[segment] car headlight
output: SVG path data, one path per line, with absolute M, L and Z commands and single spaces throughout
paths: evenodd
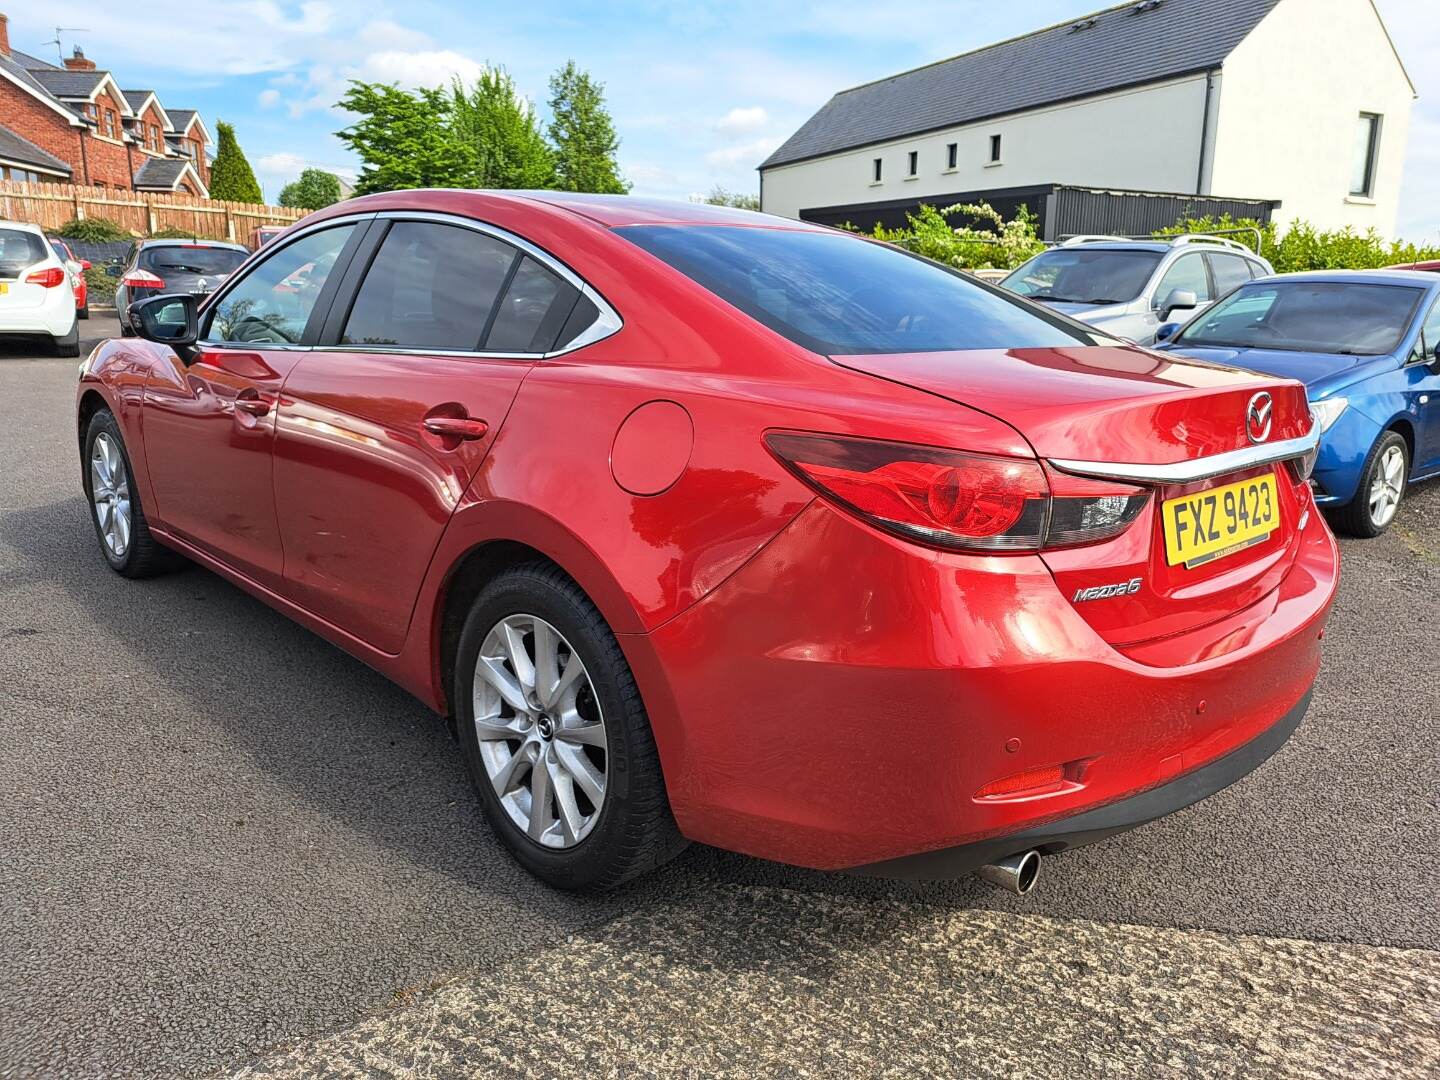
M 1310 409 L 1316 425 L 1322 434 L 1330 429 L 1348 407 L 1348 399 L 1341 397 L 1334 397 L 1310 402 Z

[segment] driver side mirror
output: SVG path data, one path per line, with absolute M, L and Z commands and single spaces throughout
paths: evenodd
M 195 356 L 194 346 L 199 336 L 196 298 L 188 294 L 163 294 L 135 301 L 128 308 L 129 320 L 137 335 L 143 339 L 171 346 L 183 362 L 190 364 Z
M 1178 288 L 1171 291 L 1162 302 L 1158 310 L 1162 321 L 1167 320 L 1175 310 L 1190 309 L 1197 307 L 1199 302 L 1196 293 L 1191 290 Z
M 1167 322 L 1159 327 L 1156 332 L 1155 337 L 1156 343 L 1161 343 L 1169 341 L 1177 334 L 1181 327 L 1180 323 L 1174 322 Z

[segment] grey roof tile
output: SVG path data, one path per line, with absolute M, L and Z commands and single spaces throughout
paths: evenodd
M 136 189 L 150 189 L 173 190 L 185 168 L 189 164 L 188 159 L 148 158 L 135 174 L 134 181 Z
M 761 165 L 761 169 L 913 134 L 962 124 L 1217 67 L 1280 0 L 1163 0 L 1157 5 L 1131 2 L 913 70 L 837 93 Z
M 106 76 L 109 72 L 99 70 L 89 71 L 72 71 L 56 69 L 38 69 L 30 72 L 34 79 L 53 96 L 59 98 L 86 98 Z
M 0 126 L 0 158 L 8 162 L 18 162 L 40 169 L 63 173 L 66 177 L 73 173 L 69 164 L 6 128 Z

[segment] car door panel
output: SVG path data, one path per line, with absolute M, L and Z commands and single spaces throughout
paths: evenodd
M 445 525 L 493 442 L 529 366 L 525 361 L 432 355 L 387 355 L 340 350 L 311 352 L 291 375 L 280 405 L 275 458 L 275 506 L 285 546 L 283 594 L 384 652 L 397 653 L 404 641 L 416 594 Z M 483 421 L 486 431 L 478 438 L 427 430 L 428 418 Z
M 337 283 L 365 228 L 349 222 L 301 236 L 249 269 L 204 309 L 202 339 L 189 366 L 173 353 L 153 368 L 146 385 L 143 419 L 149 473 L 161 518 L 172 532 L 268 588 L 278 588 L 283 570 L 281 538 L 274 507 L 272 455 L 278 406 L 284 383 L 308 349 L 326 314 Z
M 283 592 L 296 602 L 387 654 L 400 651 L 430 558 L 459 500 L 491 445 L 536 354 L 484 355 L 480 350 L 525 259 L 513 244 L 452 221 L 381 219 L 352 263 L 322 334 L 323 345 L 307 356 L 288 380 L 280 407 L 275 460 L 276 507 L 285 550 Z
M 172 531 L 266 586 L 277 586 L 282 565 L 279 532 L 274 511 L 271 472 L 275 403 L 285 379 L 302 354 L 296 350 L 238 351 L 208 348 L 188 367 L 178 360 L 153 366 L 146 386 L 143 422 L 150 478 L 158 503 L 157 512 Z

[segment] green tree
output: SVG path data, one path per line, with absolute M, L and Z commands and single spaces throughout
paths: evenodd
M 457 77 L 451 88 L 451 126 L 455 137 L 473 148 L 477 164 L 474 186 L 497 189 L 543 189 L 555 187 L 556 178 L 554 156 L 546 141 L 531 103 L 518 94 L 512 79 L 501 67 L 484 71 L 468 90 Z
M 581 192 L 627 193 L 631 186 L 620 177 L 615 156 L 620 142 L 604 101 L 603 86 L 570 61 L 550 79 L 550 107 L 552 118 L 547 130 L 554 148 L 557 185 L 561 190 Z
M 471 186 L 478 172 L 475 146 L 457 136 L 452 124 L 452 97 L 439 89 L 422 89 L 412 94 L 390 84 L 375 84 L 353 81 L 338 105 L 359 117 L 356 122 L 336 134 L 362 159 L 363 167 L 355 188 L 357 195 L 401 189 L 459 187 Z
M 755 211 L 760 211 L 760 200 L 758 195 L 730 191 L 717 183 L 703 200 L 706 204 L 730 207 Z
M 333 173 L 317 168 L 305 168 L 296 180 L 282 188 L 278 200 L 280 206 L 314 210 L 319 210 L 341 200 L 342 195 L 339 179 Z
M 218 138 L 217 153 L 210 170 L 209 193 L 213 199 L 255 204 L 263 203 L 262 191 L 253 171 L 236 139 L 233 126 L 221 120 L 217 125 Z

